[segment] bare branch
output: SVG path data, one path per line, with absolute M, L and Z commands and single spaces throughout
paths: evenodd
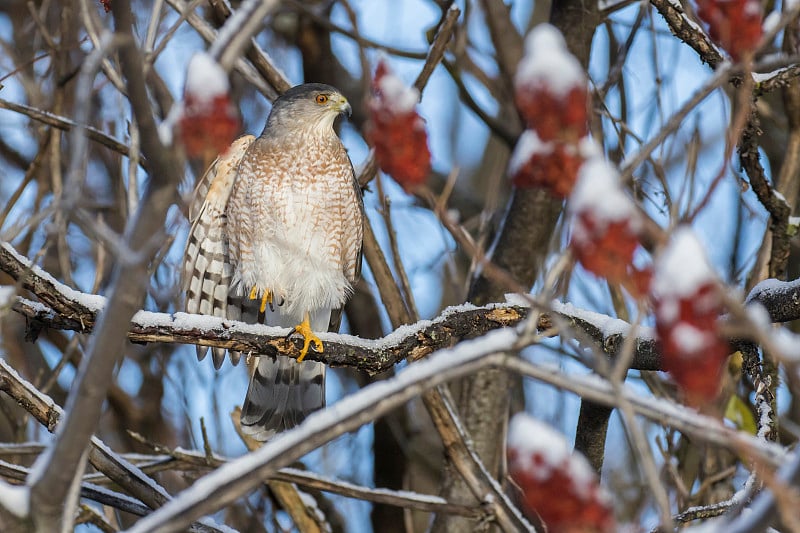
M 414 83 L 414 86 L 421 94 L 431 75 L 443 57 L 450 40 L 455 30 L 458 19 L 460 15 L 460 10 L 454 3 L 447 11 L 446 15 L 435 36 L 421 71 Z
M 353 430 L 370 421 L 382 416 L 425 391 L 449 380 L 467 375 L 507 357 L 497 350 L 511 349 L 516 341 L 516 335 L 510 331 L 497 331 L 470 342 L 468 347 L 445 350 L 437 356 L 413 366 L 396 377 L 370 385 L 325 411 L 311 414 L 301 425 L 282 434 L 281 438 L 270 441 L 254 452 L 220 467 L 197 482 L 169 504 L 136 524 L 129 532 L 134 533 L 179 531 L 194 518 L 220 508 L 240 497 L 281 468 L 335 437 Z M 490 497 L 484 504 L 494 512 L 498 522 L 505 531 L 530 530 L 530 526 L 512 509 L 508 508 L 505 499 Z
M 70 131 L 77 127 L 83 128 L 88 138 L 110 149 L 127 157 L 131 154 L 127 145 L 95 128 L 85 125 L 76 124 L 75 122 L 67 118 L 59 116 L 49 112 L 40 110 L 33 107 L 0 99 L 0 108 L 7 109 L 27 116 L 34 120 L 64 131 Z M 142 168 L 146 168 L 147 164 L 146 160 L 141 159 Z
M 101 317 L 68 399 L 65 418 L 61 424 L 51 451 L 41 456 L 32 470 L 35 475 L 30 479 L 32 503 L 39 509 L 35 517 L 36 526 L 43 530 L 60 530 L 63 524 L 70 525 L 73 515 L 71 505 L 76 502 L 67 495 L 76 495 L 76 480 L 85 465 L 86 451 L 98 422 L 114 367 L 124 351 L 125 328 L 136 309 L 141 307 L 148 276 L 148 262 L 139 261 L 132 263 L 120 263 L 116 270 L 106 311 Z M 176 198 L 176 186 L 182 174 L 173 154 L 160 143 L 155 122 L 142 76 L 143 62 L 132 33 L 132 14 L 127 0 L 115 0 L 112 4 L 117 34 L 120 43 L 119 53 L 122 70 L 126 78 L 130 102 L 142 136 L 142 150 L 149 162 L 150 179 L 138 212 L 126 236 L 129 248 L 145 257 L 152 236 L 161 234 L 167 210 Z M 90 63 L 85 63 L 82 76 L 95 76 Z
M 150 508 L 155 509 L 166 503 L 171 497 L 162 487 L 136 467 L 116 454 L 99 438 L 91 436 L 88 460 L 96 469 Z M 50 398 L 35 388 L 4 361 L 0 359 L 0 390 L 6 393 L 49 431 L 54 433 L 63 415 L 63 410 Z M 193 530 L 202 531 L 208 530 L 204 526 L 197 524 L 192 526 Z

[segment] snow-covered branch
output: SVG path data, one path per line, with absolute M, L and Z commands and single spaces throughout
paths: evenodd
M 405 358 L 418 359 L 461 339 L 473 337 L 498 328 L 516 325 L 526 318 L 530 310 L 523 299 L 516 298 L 514 302 L 477 307 L 468 304 L 449 308 L 435 319 L 401 327 L 383 339 L 371 340 L 331 333 L 319 334 L 325 345 L 324 353 L 309 353 L 308 358 L 325 362 L 333 366 L 351 366 L 374 374 L 384 371 Z M 168 314 L 139 311 L 131 321 L 128 337 L 133 342 L 163 342 L 196 344 L 234 349 L 247 353 L 280 353 L 295 357 L 301 353 L 296 344 L 285 339 L 290 330 L 183 313 Z M 105 297 L 82 293 L 64 285 L 20 255 L 8 243 L 0 243 L 0 268 L 37 296 L 41 303 L 19 298 L 12 308 L 28 318 L 28 337 L 34 340 L 43 327 L 77 331 L 87 333 L 93 330 L 99 311 L 105 307 Z M 582 330 L 611 356 L 616 355 L 621 349 L 630 324 L 601 314 L 583 311 L 572 306 L 553 303 L 554 311 L 538 316 L 538 330 L 555 335 L 553 312 L 568 326 Z M 653 339 L 645 334 L 637 340 L 636 356 L 632 368 L 644 370 L 660 370 L 660 359 Z
M 179 531 L 194 518 L 223 507 L 246 493 L 281 468 L 328 441 L 382 416 L 425 391 L 444 383 L 475 372 L 482 368 L 499 364 L 501 359 L 515 357 L 506 352 L 513 349 L 518 338 L 513 330 L 493 331 L 480 338 L 465 342 L 451 349 L 444 350 L 432 357 L 409 367 L 391 379 L 375 383 L 324 410 L 313 413 L 299 426 L 266 443 L 262 448 L 222 466 L 198 481 L 179 495 L 173 502 L 136 524 L 130 532 Z M 531 529 L 515 508 L 510 507 L 499 485 L 498 491 L 484 494 L 486 506 L 493 511 L 500 526 L 508 532 Z
M 136 499 L 150 509 L 156 509 L 162 506 L 171 498 L 168 492 L 137 467 L 114 452 L 99 437 L 91 436 L 88 459 L 92 466 L 117 485 L 121 487 Z M 24 379 L 4 361 L 0 359 L 0 391 L 6 393 L 49 431 L 54 432 L 63 415 L 63 410 L 49 397 L 37 389 L 29 382 Z M 194 524 L 190 528 L 197 531 L 209 531 L 208 525 Z M 128 501 L 126 505 L 133 503 Z
M 374 374 L 385 371 L 406 358 L 416 360 L 465 338 L 470 338 L 502 327 L 515 326 L 527 318 L 531 308 L 523 298 L 511 297 L 507 302 L 479 307 L 467 304 L 446 309 L 436 318 L 401 327 L 381 339 L 369 340 L 341 334 L 323 333 L 319 336 L 325 343 L 325 353 L 309 353 L 308 358 L 336 366 L 349 366 Z M 293 357 L 299 356 L 299 346 L 287 338 L 288 329 L 249 324 L 213 317 L 181 313 L 170 314 L 139 311 L 131 320 L 128 337 L 133 342 L 158 342 L 195 344 L 233 349 L 246 353 L 280 353 Z M 105 307 L 105 297 L 79 292 L 61 283 L 22 256 L 9 243 L 0 243 L 0 271 L 5 272 L 38 297 L 39 302 L 18 297 L 12 308 L 28 318 L 28 338 L 35 339 L 43 327 L 87 333 L 93 330 L 99 311 Z M 557 326 L 565 325 L 580 331 L 612 358 L 620 353 L 631 327 L 627 322 L 553 301 L 549 311 L 538 316 L 537 329 L 547 335 L 559 335 Z M 747 304 L 758 302 L 766 309 L 772 322 L 786 322 L 800 317 L 800 280 L 788 282 L 769 280 L 754 288 L 746 300 Z M 654 337 L 647 328 L 639 328 L 631 368 L 641 370 L 661 370 L 661 359 Z

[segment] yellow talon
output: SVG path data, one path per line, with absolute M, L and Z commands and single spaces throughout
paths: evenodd
M 272 293 L 268 290 L 264 290 L 261 297 L 260 312 L 264 313 L 267 305 L 273 303 Z M 258 289 L 255 285 L 251 290 L 249 294 L 249 299 L 252 300 L 257 299 L 258 295 Z
M 313 342 L 317 352 L 322 353 L 323 351 L 323 346 L 321 340 L 312 332 L 310 325 L 310 319 L 308 313 L 306 313 L 302 322 L 294 328 L 293 333 L 298 333 L 304 337 L 304 343 L 300 355 L 297 359 L 298 362 L 302 362 L 308 352 L 311 343 Z

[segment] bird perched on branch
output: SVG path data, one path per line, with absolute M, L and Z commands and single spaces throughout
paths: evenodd
M 304 339 L 303 348 L 297 360 L 282 355 L 264 354 L 257 358 L 241 414 L 241 424 L 244 432 L 259 440 L 267 440 L 277 432 L 296 426 L 311 412 L 324 406 L 325 365 L 303 359 L 312 345 L 320 353 L 324 347 L 314 332 L 338 330 L 342 309 L 360 272 L 364 213 L 362 197 L 349 157 L 333 127 L 336 117 L 352 110 L 347 100 L 336 88 L 321 84 L 304 84 L 290 89 L 275 101 L 261 136 L 243 135 L 215 160 L 196 187 L 189 213 L 191 228 L 185 251 L 183 278 L 187 312 L 291 328 Z M 219 369 L 225 357 L 225 349 L 212 348 L 214 365 Z M 203 360 L 209 348 L 197 345 L 198 358 Z M 231 360 L 236 364 L 241 354 L 230 351 Z

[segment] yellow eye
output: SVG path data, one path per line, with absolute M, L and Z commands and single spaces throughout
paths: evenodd
M 329 99 L 327 95 L 323 94 L 320 94 L 316 96 L 315 100 L 317 104 L 323 105 L 327 103 Z

